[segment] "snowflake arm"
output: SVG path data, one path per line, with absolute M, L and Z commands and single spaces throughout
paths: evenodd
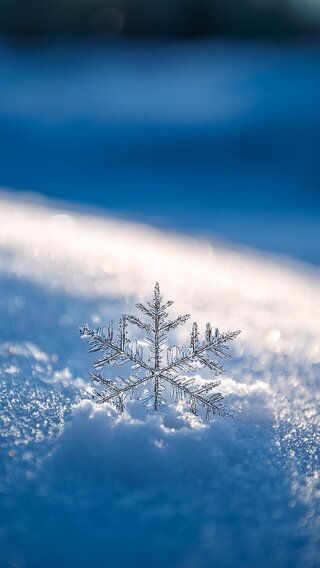
M 114 365 L 121 365 L 130 362 L 140 367 L 149 368 L 144 363 L 142 359 L 142 350 L 137 350 L 137 342 L 134 340 L 130 342 L 127 340 L 125 326 L 120 324 L 120 335 L 118 343 L 114 339 L 112 325 L 109 325 L 108 330 L 108 337 L 106 336 L 103 328 L 97 328 L 96 330 L 92 330 L 86 325 L 80 327 L 80 331 L 81 337 L 89 340 L 90 347 L 88 351 L 89 353 L 101 351 L 106 355 L 103 359 L 98 359 L 93 365 L 94 368 L 101 369 L 107 364 Z M 126 318 L 126 316 L 122 316 L 122 318 Z
M 172 385 L 172 393 L 177 403 L 179 399 L 188 401 L 192 413 L 197 415 L 197 406 L 200 405 L 205 408 L 207 419 L 211 413 L 213 414 L 221 412 L 216 404 L 225 398 L 220 392 L 207 396 L 210 391 L 220 385 L 222 381 L 213 381 L 202 387 L 196 385 L 193 379 L 188 378 L 184 378 L 176 380 L 165 374 L 161 374 L 162 377 Z
M 152 327 L 150 324 L 143 323 L 138 317 L 130 315 L 128 315 L 127 318 L 128 321 L 138 326 L 139 328 L 144 330 L 148 332 L 151 331 Z
M 168 322 L 161 327 L 160 328 L 161 331 L 169 331 L 173 329 L 174 329 L 180 325 L 184 324 L 191 316 L 190 314 L 187 314 L 183 316 L 180 316 L 174 320 Z
M 229 354 L 225 353 L 223 349 L 228 349 L 227 342 L 235 339 L 240 332 L 241 330 L 219 334 L 219 331 L 215 338 L 210 340 L 209 342 L 201 346 L 199 342 L 195 345 L 195 335 L 193 330 L 191 334 L 190 353 L 178 358 L 170 364 L 166 366 L 163 370 L 168 371 L 178 368 L 178 369 L 185 370 L 185 365 L 191 364 L 191 367 L 194 368 L 193 363 L 197 360 L 204 364 L 202 366 L 207 366 L 210 370 L 214 370 L 218 374 L 224 374 L 225 371 L 222 365 L 218 365 L 216 362 L 209 360 L 206 356 L 209 352 L 213 352 L 217 357 L 229 359 L 230 358 Z
M 110 402 L 116 406 L 117 410 L 124 411 L 124 398 L 127 392 L 131 392 L 133 394 L 134 389 L 141 386 L 152 378 L 152 374 L 137 380 L 134 375 L 130 375 L 128 381 L 118 376 L 116 380 L 105 379 L 101 374 L 91 372 L 90 374 L 91 380 L 105 386 L 103 393 L 94 389 L 93 392 L 93 396 L 98 404 L 101 404 L 106 402 Z

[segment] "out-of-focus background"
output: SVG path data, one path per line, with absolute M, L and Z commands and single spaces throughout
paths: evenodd
M 67 201 L 103 207 L 121 215 L 184 231 L 213 233 L 220 238 L 319 262 L 318 230 L 320 205 L 318 156 L 320 143 L 320 47 L 318 43 L 320 8 L 317 0 L 236 0 L 129 1 L 123 0 L 1 1 L 0 8 L 0 140 L 0 185 L 22 192 L 35 192 Z
M 319 150 L 320 146 L 320 3 L 316 0 L 0 0 L 0 568 L 213 568 L 319 568 L 319 508 L 320 232 Z M 232 419 L 217 416 L 209 423 L 191 415 L 181 400 L 176 407 L 166 387 L 166 411 L 149 417 L 139 400 L 126 400 L 126 412 L 119 418 L 108 405 L 98 406 L 90 400 L 88 372 L 93 361 L 78 335 L 79 325 L 102 326 L 126 313 L 134 313 L 136 300 L 147 301 L 157 280 L 166 299 L 172 299 L 171 317 L 188 312 L 199 325 L 201 341 L 207 321 L 223 330 L 241 329 L 220 387 Z M 189 344 L 190 325 L 173 332 L 170 345 Z

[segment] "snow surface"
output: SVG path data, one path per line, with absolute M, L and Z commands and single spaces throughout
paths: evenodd
M 0 479 L 0 566 L 17 568 L 84 567 L 165 567 L 180 568 L 243 567 L 319 567 L 319 400 L 320 338 L 319 270 L 256 252 L 158 230 L 145 225 L 68 209 L 51 202 L 18 200 L 14 194 L 3 193 L 0 198 L 0 359 L 1 403 L 0 424 L 1 446 Z M 97 407 L 86 396 L 91 359 L 77 331 L 80 324 L 100 325 L 134 310 L 134 303 L 148 298 L 157 279 L 166 298 L 174 300 L 173 315 L 190 312 L 203 329 L 208 320 L 223 330 L 240 328 L 243 332 L 232 346 L 233 361 L 229 363 L 221 387 L 234 414 L 234 419 L 216 417 L 210 424 L 192 416 L 182 407 L 147 417 L 139 402 L 131 401 L 121 419 L 108 407 Z M 187 341 L 190 325 L 176 334 L 177 341 Z

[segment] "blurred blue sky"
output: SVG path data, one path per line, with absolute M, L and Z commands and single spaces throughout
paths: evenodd
M 53 198 L 105 208 L 123 216 L 140 219 L 175 229 L 211 233 L 237 242 L 284 253 L 316 263 L 320 262 L 319 229 L 320 203 L 319 179 L 320 115 L 320 46 L 289 43 L 284 46 L 259 43 L 217 42 L 190 42 L 178 43 L 138 41 L 107 43 L 80 41 L 16 44 L 3 41 L 0 47 L 0 141 L 0 185 L 19 191 L 37 192 Z

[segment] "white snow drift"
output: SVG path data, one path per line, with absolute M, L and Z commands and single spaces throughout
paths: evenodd
M 0 423 L 2 463 L 0 470 L 1 505 L 0 564 L 6 566 L 56 567 L 68 555 L 68 566 L 87 567 L 109 566 L 113 568 L 137 566 L 177 567 L 246 566 L 316 566 L 319 534 L 319 391 L 316 386 L 320 364 L 319 271 L 280 259 L 195 238 L 162 232 L 153 228 L 97 214 L 88 214 L 45 202 L 22 200 L 3 192 L 0 203 L 0 319 L 1 333 L 0 356 L 1 404 Z M 172 315 L 190 312 L 203 333 L 207 320 L 222 330 L 241 329 L 243 333 L 231 347 L 234 360 L 227 364 L 227 374 L 220 387 L 235 418 L 216 417 L 210 424 L 190 415 L 183 405 L 152 416 L 145 416 L 139 403 L 129 402 L 125 414 L 119 419 L 110 407 L 96 407 L 86 393 L 91 359 L 78 335 L 79 324 L 101 325 L 134 309 L 134 302 L 148 298 L 157 279 L 166 298 L 175 300 Z M 188 342 L 188 324 L 172 338 L 177 342 Z

